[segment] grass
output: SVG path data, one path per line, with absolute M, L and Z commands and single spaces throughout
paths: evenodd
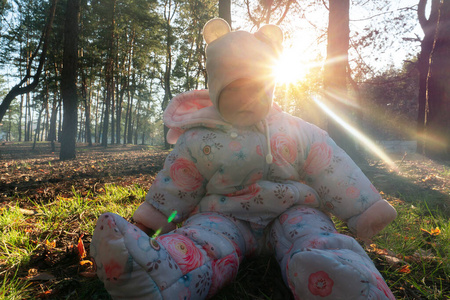
M 34 265 L 31 260 L 41 259 L 48 260 L 54 259 L 54 262 L 46 262 L 46 264 L 52 266 L 61 262 L 67 254 L 68 250 L 76 248 L 76 240 L 79 236 L 91 234 L 94 229 L 97 217 L 103 212 L 112 211 L 124 216 L 130 217 L 139 204 L 143 201 L 146 191 L 138 186 L 124 187 L 113 185 L 106 185 L 103 193 L 94 198 L 89 192 L 84 197 L 76 193 L 70 198 L 58 197 L 51 203 L 36 203 L 29 199 L 26 200 L 33 204 L 33 210 L 25 210 L 20 208 L 18 203 L 5 208 L 0 216 L 0 230 L 2 234 L 2 240 L 0 246 L 0 273 L 3 278 L 2 286 L 0 290 L 0 299 L 33 299 L 29 292 L 36 289 L 36 285 L 31 281 L 25 280 L 30 278 L 28 265 Z M 96 294 L 100 300 L 107 297 L 100 281 L 88 278 L 74 280 L 73 282 L 53 280 L 46 291 L 38 291 L 39 297 L 45 297 L 49 291 L 71 289 L 71 293 L 68 298 L 60 297 L 66 299 L 94 299 Z M 81 269 L 76 258 L 75 252 L 70 263 Z M 73 290 L 80 281 L 83 282 L 83 288 L 77 287 Z M 56 273 L 60 271 L 49 268 Z
M 129 219 L 144 198 L 147 191 L 136 185 L 126 187 L 110 184 L 93 194 L 89 191 L 82 194 L 73 191 L 73 196 L 67 198 L 59 196 L 52 202 L 42 203 L 27 199 L 20 199 L 2 209 L 0 216 L 0 229 L 2 236 L 0 247 L 0 274 L 2 281 L 0 292 L 0 299 L 31 299 L 35 297 L 49 297 L 53 299 L 104 299 L 108 297 L 100 281 L 96 278 L 84 277 L 83 273 L 90 267 L 81 266 L 75 249 L 79 238 L 85 242 L 87 250 L 97 217 L 102 213 L 108 211 L 114 212 Z M 398 210 L 398 218 L 377 236 L 370 245 L 364 245 L 367 251 L 393 291 L 397 299 L 450 299 L 450 240 L 449 205 L 448 198 L 442 197 L 442 193 L 419 189 L 403 178 L 392 174 L 385 174 L 378 177 L 390 183 L 383 191 L 383 196 Z M 237 280 L 221 291 L 214 299 L 289 299 L 290 295 L 280 277 L 280 272 L 274 258 L 267 256 L 262 256 L 245 261 L 241 267 Z M 50 280 L 33 280 L 32 270 L 42 274 L 50 274 L 56 278 Z M 337 222 L 338 228 L 342 231 L 348 231 L 343 223 Z M 25 210 L 20 207 L 24 201 L 32 204 Z M 447 168 L 439 176 L 449 176 Z

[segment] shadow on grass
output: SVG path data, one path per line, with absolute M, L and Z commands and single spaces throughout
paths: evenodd
M 435 182 L 433 182 L 432 171 L 437 172 L 437 170 L 433 170 L 426 174 L 426 178 L 420 178 L 420 176 L 413 178 L 410 173 L 413 172 L 414 165 L 409 166 L 410 170 L 397 173 L 390 170 L 380 161 L 376 161 L 370 164 L 367 162 L 359 164 L 361 169 L 372 182 L 377 189 L 385 196 L 398 199 L 412 205 L 419 207 L 427 207 L 423 214 L 428 214 L 432 212 L 438 212 L 446 216 L 450 217 L 450 187 L 445 182 L 441 183 L 443 189 L 437 190 Z M 435 163 L 448 168 L 449 162 L 433 162 Z M 398 164 L 400 171 L 406 165 L 400 161 Z

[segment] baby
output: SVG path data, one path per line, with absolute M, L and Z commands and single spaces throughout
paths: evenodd
M 272 101 L 274 89 L 273 66 L 278 57 L 283 39 L 282 31 L 276 25 L 265 25 L 254 34 L 244 31 L 231 32 L 228 24 L 223 19 L 213 19 L 205 25 L 203 34 L 207 44 L 206 63 L 209 90 L 193 91 L 176 96 L 164 112 L 164 122 L 170 129 L 167 138 L 170 143 L 176 144 L 148 192 L 145 202 L 134 213 L 135 226 L 113 212 L 100 215 L 91 244 L 91 254 L 96 263 L 98 276 L 114 299 L 203 299 L 212 297 L 219 289 L 235 278 L 239 265 L 245 257 L 269 250 L 274 254 L 281 268 L 283 278 L 296 299 L 395 299 L 390 290 L 368 256 L 355 239 L 337 232 L 329 216 L 331 214 L 346 222 L 350 230 L 362 239 L 369 239 L 396 218 L 396 210 L 383 199 L 367 178 L 345 152 L 336 145 L 327 133 L 315 126 L 284 112 Z M 160 234 L 149 238 L 150 229 Z

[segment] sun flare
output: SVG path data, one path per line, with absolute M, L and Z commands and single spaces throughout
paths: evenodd
M 303 79 L 309 71 L 309 67 L 308 62 L 302 60 L 299 53 L 293 48 L 289 48 L 284 50 L 279 59 L 273 70 L 275 77 L 277 82 L 281 84 L 291 84 L 299 81 Z

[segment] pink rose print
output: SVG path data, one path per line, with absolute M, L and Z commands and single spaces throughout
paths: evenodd
M 351 198 L 352 199 L 358 198 L 360 194 L 360 190 L 357 188 L 353 186 L 349 186 L 351 187 L 347 188 L 346 193 L 347 197 Z
M 215 294 L 219 288 L 220 288 L 231 282 L 235 277 L 237 273 L 239 263 L 235 255 L 231 254 L 225 257 L 218 260 L 212 262 L 212 283 L 208 295 L 210 296 Z
M 332 279 L 330 278 L 326 272 L 322 271 L 317 271 L 319 272 L 314 273 L 309 276 L 308 284 L 308 288 L 310 292 L 314 295 L 318 296 L 325 297 L 331 294 L 334 283 Z
M 377 288 L 383 292 L 388 299 L 395 300 L 395 298 L 391 291 L 385 282 L 381 277 L 376 274 L 373 273 L 373 274 L 376 278 L 377 282 Z
M 186 274 L 191 271 L 199 267 L 204 264 L 204 256 L 202 252 L 195 245 L 191 240 L 184 236 L 179 234 L 170 234 L 172 235 L 160 236 L 156 238 L 164 247 L 175 261 L 178 265 L 183 273 Z
M 241 200 L 250 200 L 257 196 L 259 193 L 261 189 L 261 187 L 257 184 L 256 183 L 249 185 L 249 186 L 235 192 L 228 194 L 227 194 L 224 196 L 230 197 L 234 197 Z
M 325 169 L 330 163 L 333 156 L 333 151 L 331 147 L 325 142 L 319 143 L 318 142 L 313 144 L 311 148 L 307 158 L 305 162 L 304 167 L 305 172 L 309 175 L 314 175 L 319 173 Z
M 288 218 L 288 214 L 282 214 L 280 217 L 280 223 L 283 224 Z
M 173 180 L 175 184 L 179 188 L 184 191 L 193 191 L 199 188 L 202 184 L 203 178 L 197 169 L 194 163 L 188 160 L 183 158 L 179 158 L 174 162 L 170 168 L 170 176 Z
M 123 266 L 118 262 L 114 260 L 111 260 L 111 261 L 104 265 L 105 272 L 107 280 L 110 281 L 117 281 L 121 274 L 122 274 Z
M 259 144 L 256 148 L 256 152 L 259 156 L 263 156 L 261 147 Z
M 242 144 L 237 141 L 231 141 L 229 144 L 229 148 L 231 151 L 235 151 L 236 152 L 241 150 L 242 148 Z
M 284 133 L 279 132 L 272 136 L 270 143 L 273 154 L 274 159 L 274 163 L 279 166 L 288 165 L 286 164 L 291 164 L 296 160 L 297 156 L 297 145 L 294 139 L 293 139 Z
M 301 216 L 296 216 L 288 220 L 288 223 L 291 224 L 298 224 L 302 221 L 303 217 Z

